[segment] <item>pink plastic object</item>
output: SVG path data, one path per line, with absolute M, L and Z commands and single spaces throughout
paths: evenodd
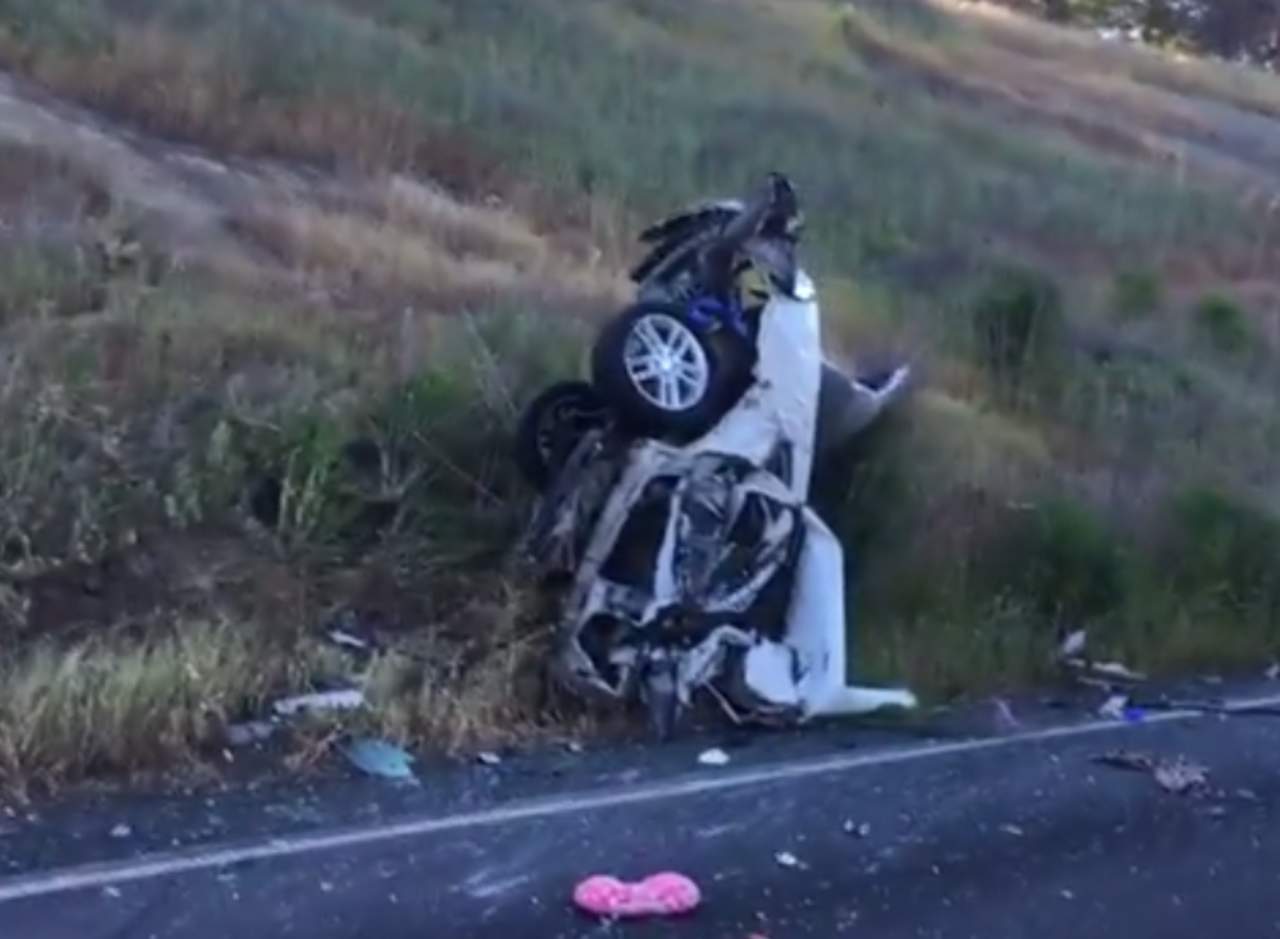
M 701 894 L 697 885 L 685 875 L 667 872 L 654 875 L 638 883 L 626 883 L 610 876 L 593 876 L 579 884 L 574 892 L 574 902 L 582 910 L 597 917 L 615 919 L 682 915 L 692 912 L 701 903 Z

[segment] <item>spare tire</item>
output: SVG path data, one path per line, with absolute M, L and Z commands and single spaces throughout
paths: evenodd
M 592 351 L 593 386 L 614 410 L 628 430 L 641 435 L 681 442 L 689 441 L 708 431 L 746 388 L 752 365 L 748 352 L 749 342 L 723 330 L 704 334 L 689 323 L 682 308 L 665 302 L 643 302 L 626 309 L 602 331 Z

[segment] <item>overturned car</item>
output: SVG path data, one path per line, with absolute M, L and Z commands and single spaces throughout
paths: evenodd
M 713 697 L 734 721 L 788 722 L 916 705 L 909 690 L 857 687 L 847 682 L 844 559 L 840 542 L 808 503 L 815 463 L 870 423 L 903 391 L 910 373 L 903 367 L 870 379 L 850 379 L 822 357 L 817 291 L 796 258 L 802 214 L 788 180 L 776 175 L 751 203 L 718 202 L 696 207 L 645 232 L 651 253 L 633 273 L 640 299 L 606 326 L 594 348 L 591 382 L 561 382 L 527 408 L 519 433 L 518 458 L 541 495 L 524 550 L 544 575 L 563 584 L 553 672 L 560 683 L 576 693 L 616 701 L 643 700 L 661 733 L 668 733 L 699 691 Z

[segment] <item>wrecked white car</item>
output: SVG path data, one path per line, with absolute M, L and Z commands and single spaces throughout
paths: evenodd
M 808 503 L 815 461 L 874 420 L 906 385 L 905 366 L 874 380 L 850 380 L 822 357 L 819 308 L 813 283 L 795 259 L 801 216 L 790 183 L 773 175 L 764 194 L 748 204 L 724 201 L 699 207 L 652 228 L 644 237 L 656 246 L 634 273 L 640 300 L 605 327 L 594 349 L 592 382 L 566 382 L 550 389 L 529 406 L 520 430 L 520 462 L 542 495 L 525 550 L 545 575 L 565 581 L 553 674 L 575 693 L 645 703 L 661 732 L 668 732 L 699 691 L 712 696 L 735 721 L 793 721 L 916 705 L 910 691 L 852 686 L 847 679 L 844 561 L 841 543 Z

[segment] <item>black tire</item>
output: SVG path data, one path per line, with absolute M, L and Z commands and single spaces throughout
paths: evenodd
M 565 381 L 553 385 L 543 391 L 525 409 L 516 428 L 514 459 L 523 476 L 537 490 L 544 491 L 585 432 L 596 427 L 604 427 L 613 422 L 613 417 L 603 399 L 589 383 L 580 381 Z
M 752 362 L 747 354 L 748 341 L 721 331 L 705 334 L 688 326 L 684 311 L 681 307 L 661 302 L 642 302 L 625 310 L 602 330 L 593 349 L 592 362 L 593 385 L 604 400 L 616 413 L 627 430 L 636 434 L 676 442 L 687 442 L 707 432 L 737 399 L 749 382 Z M 705 389 L 700 397 L 679 408 L 663 407 L 649 397 L 629 374 L 625 359 L 625 351 L 634 331 L 645 321 L 664 323 L 671 320 L 683 324 L 696 344 L 707 367 Z

